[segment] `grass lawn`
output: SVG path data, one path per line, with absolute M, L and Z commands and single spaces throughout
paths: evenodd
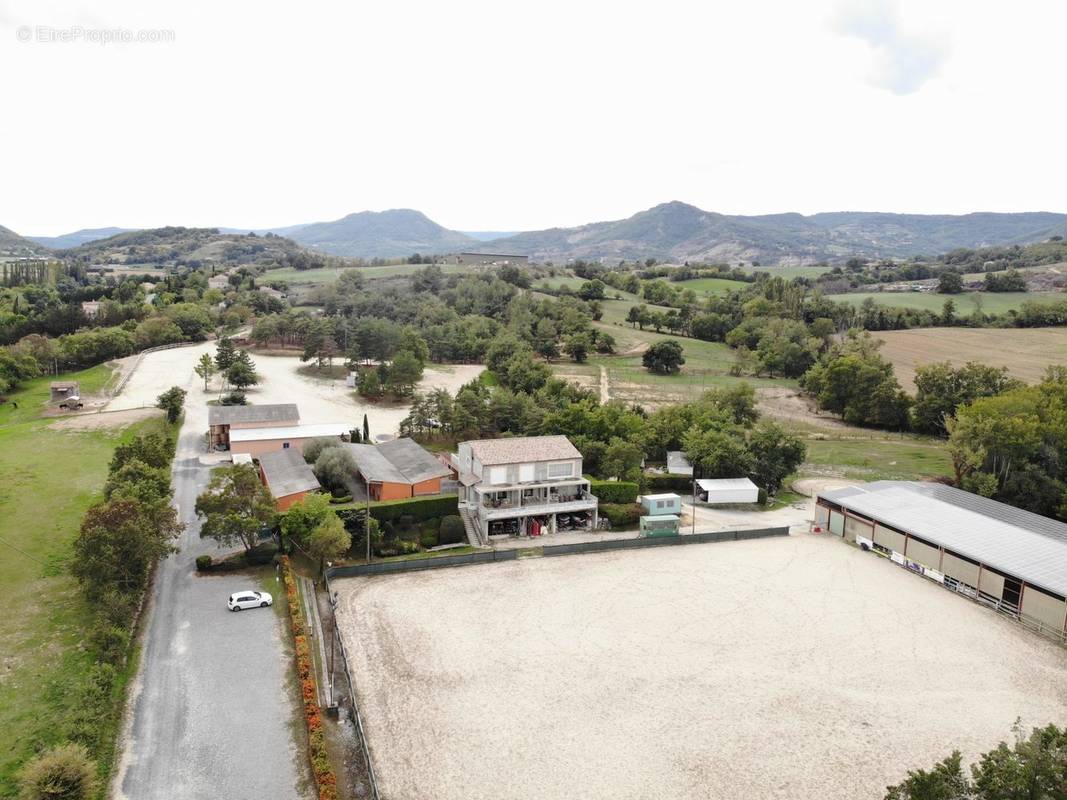
M 870 438 L 851 437 L 816 434 L 804 439 L 808 449 L 807 459 L 797 472 L 797 477 L 807 477 L 831 475 L 860 480 L 917 480 L 952 475 L 952 464 L 945 440 L 908 435 L 902 437 L 883 432 L 870 431 Z
M 78 372 L 66 373 L 60 376 L 44 376 L 25 382 L 18 391 L 10 394 L 0 406 L 0 426 L 21 423 L 38 418 L 50 398 L 50 383 L 55 380 L 75 380 L 80 382 L 83 396 L 100 393 L 112 378 L 114 370 L 104 363 Z
M 762 266 L 758 267 L 748 266 L 742 266 L 743 271 L 750 274 L 756 272 L 765 272 L 769 273 L 773 276 L 779 276 L 788 279 L 799 277 L 815 278 L 822 274 L 829 272 L 832 268 L 828 266 Z
M 32 408 L 47 396 L 47 379 L 32 382 L 11 396 L 20 403 L 17 414 L 9 414 L 10 402 L 4 407 L 5 423 L 0 429 L 0 545 L 0 604 L 7 620 L 0 630 L 0 727 L 5 733 L 0 750 L 0 798 L 16 794 L 15 776 L 19 766 L 40 743 L 53 744 L 62 734 L 62 721 L 71 711 L 71 693 L 94 664 L 82 647 L 91 616 L 73 578 L 67 573 L 71 544 L 86 509 L 99 497 L 113 450 L 118 443 L 162 424 L 155 418 L 120 430 L 81 432 L 52 430 L 47 420 L 27 420 Z M 97 380 L 100 387 L 111 372 L 102 367 L 63 377 L 82 380 L 84 389 Z M 115 690 L 120 699 L 127 675 L 122 675 Z M 109 730 L 107 736 L 113 738 L 117 730 Z M 110 757 L 101 766 L 108 770 Z M 125 671 L 132 674 L 132 662 Z
M 904 293 L 875 292 L 871 293 L 853 293 L 828 296 L 830 300 L 849 303 L 857 306 L 863 303 L 865 299 L 870 298 L 878 305 L 889 307 L 925 310 L 939 313 L 946 299 L 953 299 L 956 316 L 967 316 L 977 309 L 975 297 L 980 297 L 983 312 L 993 314 L 1003 314 L 1011 310 L 1018 310 L 1025 301 L 1046 302 L 1053 302 L 1067 299 L 1067 294 L 1059 292 L 1032 292 L 1004 293 L 970 292 L 952 295 L 914 292 Z

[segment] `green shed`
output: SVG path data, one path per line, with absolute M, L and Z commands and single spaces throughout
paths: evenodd
M 675 536 L 679 535 L 680 520 L 678 515 L 670 514 L 672 515 L 648 515 L 640 517 L 640 531 L 642 536 L 653 537 Z

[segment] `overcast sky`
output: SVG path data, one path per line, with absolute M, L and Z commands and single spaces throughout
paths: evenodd
M 782 0 L 510 3 L 505 1 L 349 2 L 226 0 L 55 2 L 48 0 L 0 0 L 0 147 L 0 224 L 24 234 L 51 235 L 86 227 L 179 225 L 267 227 L 338 218 L 353 211 L 411 207 L 452 229 L 521 230 L 621 218 L 660 202 L 678 200 L 723 213 L 849 210 L 943 213 L 1038 210 L 1067 212 L 1064 87 L 1067 70 L 1067 4 L 1050 0 Z M 103 29 L 174 32 L 171 42 L 101 43 L 84 39 Z M 80 41 L 49 42 L 37 26 L 84 30 Z

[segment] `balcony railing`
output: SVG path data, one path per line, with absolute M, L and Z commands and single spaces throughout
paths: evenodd
M 565 494 L 554 493 L 546 495 L 536 495 L 525 497 L 518 495 L 512 496 L 506 499 L 498 499 L 487 497 L 482 501 L 482 507 L 487 509 L 498 510 L 529 508 L 578 502 L 597 502 L 597 497 L 586 491 L 582 491 L 577 493 Z

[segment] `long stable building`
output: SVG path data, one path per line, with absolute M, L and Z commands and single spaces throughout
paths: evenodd
M 815 522 L 836 535 L 890 557 L 893 561 L 961 593 L 1011 615 L 1051 636 L 1067 638 L 1067 525 L 1044 517 L 942 484 L 895 481 L 880 481 L 865 485 L 823 492 L 817 496 Z

